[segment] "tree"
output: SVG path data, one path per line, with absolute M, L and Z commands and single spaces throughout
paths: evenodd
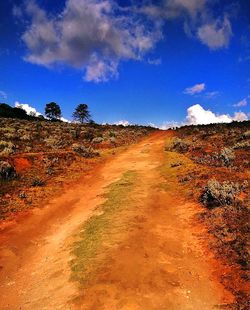
M 89 107 L 85 104 L 79 104 L 76 108 L 73 114 L 73 116 L 74 120 L 75 120 L 81 123 L 82 125 L 84 122 L 88 122 L 90 119 L 90 114 L 88 108 Z
M 48 119 L 53 120 L 57 120 L 61 118 L 62 116 L 60 107 L 57 103 L 53 102 L 46 104 L 45 110 L 45 114 Z
M 32 118 L 28 115 L 27 115 L 26 111 L 20 108 L 14 107 L 14 108 L 4 103 L 0 103 L 0 117 L 11 118 L 25 119 L 29 119 Z

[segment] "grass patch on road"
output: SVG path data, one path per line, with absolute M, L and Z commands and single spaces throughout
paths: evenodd
M 136 171 L 126 171 L 119 181 L 113 183 L 107 187 L 107 193 L 103 196 L 107 199 L 103 204 L 98 207 L 96 214 L 91 217 L 83 226 L 79 235 L 79 240 L 73 244 L 72 254 L 74 255 L 74 259 L 71 262 L 71 268 L 72 272 L 71 279 L 80 283 L 81 286 L 87 285 L 95 275 L 100 266 L 101 259 L 107 245 L 110 244 L 113 232 L 119 230 L 119 219 L 121 216 L 121 212 L 130 208 L 133 204 L 133 199 L 131 199 L 131 193 L 133 189 L 137 175 Z

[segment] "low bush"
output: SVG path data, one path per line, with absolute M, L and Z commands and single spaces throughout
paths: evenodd
M 0 161 L 0 179 L 3 180 L 9 180 L 15 178 L 17 175 L 14 167 L 9 163 L 5 161 Z
M 242 141 L 244 142 L 239 142 L 234 145 L 233 148 L 236 149 L 250 150 L 250 142 L 248 141 Z
M 86 158 L 90 158 L 94 157 L 99 156 L 99 153 L 95 151 L 90 147 L 85 147 L 84 145 L 76 144 L 76 143 L 72 145 L 72 149 L 81 156 Z
M 250 130 L 247 131 L 243 133 L 243 138 L 246 139 L 250 138 Z
M 231 164 L 232 166 L 235 158 L 235 154 L 233 150 L 234 149 L 228 148 L 223 148 L 220 153 L 220 156 L 219 157 L 223 165 L 225 165 L 227 167 L 231 166 Z
M 208 181 L 207 185 L 204 189 L 200 199 L 203 204 L 208 208 L 212 208 L 220 206 L 234 205 L 237 203 L 240 193 L 246 188 L 248 184 L 246 180 L 241 184 L 238 183 L 225 181 L 221 183 L 214 179 Z
M 191 144 L 181 139 L 177 138 L 175 138 L 172 142 L 170 148 L 170 150 L 177 151 L 175 152 L 186 153 L 189 149 L 190 145 Z
M 101 143 L 105 140 L 101 137 L 97 137 L 93 139 L 92 142 L 92 143 L 97 144 Z
M 35 187 L 44 186 L 46 184 L 45 181 L 39 178 L 35 178 L 32 182 L 32 186 Z
M 12 153 L 14 153 L 15 145 L 11 142 L 4 141 L 0 141 L 0 155 L 8 155 Z

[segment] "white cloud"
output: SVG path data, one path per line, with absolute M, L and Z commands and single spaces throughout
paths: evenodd
M 155 44 L 162 36 L 160 22 L 145 21 L 145 15 L 142 19 L 142 15 L 131 8 L 123 9 L 111 0 L 86 0 L 82 1 L 76 0 L 67 0 L 63 11 L 54 16 L 48 13 L 37 5 L 35 1 L 28 2 L 24 12 L 29 16 L 31 21 L 23 35 L 22 38 L 28 49 L 28 53 L 25 58 L 29 62 L 49 67 L 60 64 L 68 65 L 85 71 L 85 79 L 88 81 L 101 82 L 117 76 L 117 69 L 118 65 L 121 60 L 141 60 L 147 52 L 154 48 Z
M 115 125 L 129 126 L 130 124 L 130 122 L 126 120 L 121 120 L 115 123 Z
M 160 5 L 158 5 L 150 4 L 146 6 L 141 8 L 145 13 L 155 18 L 162 18 L 171 19 L 179 17 L 181 15 L 187 14 L 189 16 L 193 18 L 199 13 L 203 11 L 204 10 L 206 6 L 207 0 L 163 0 Z
M 141 8 L 142 11 L 153 19 L 169 20 L 178 18 L 183 20 L 183 29 L 187 36 L 191 38 L 197 38 L 212 50 L 214 50 L 227 47 L 233 34 L 231 24 L 229 17 L 232 12 L 226 11 L 226 8 L 220 17 L 215 16 L 215 7 L 216 1 L 200 0 L 162 0 L 159 4 L 155 5 L 153 1 L 149 1 L 150 4 Z
M 193 95 L 199 93 L 200 93 L 205 90 L 206 86 L 205 83 L 200 83 L 202 84 L 197 84 L 191 87 L 186 88 L 183 92 L 185 94 Z
M 36 110 L 36 109 L 32 107 L 27 104 L 19 103 L 21 102 L 16 101 L 15 103 L 15 107 L 20 108 L 26 111 L 28 115 L 37 116 L 42 115 L 41 113 Z
M 176 127 L 180 127 L 180 126 L 185 124 L 183 123 L 182 123 L 174 121 L 168 121 L 163 123 L 158 127 L 158 128 L 162 130 L 166 130 L 170 128 Z
M 208 124 L 215 123 L 229 123 L 233 121 L 233 120 L 240 121 L 247 120 L 248 118 L 246 114 L 242 112 L 235 112 L 234 116 L 231 116 L 227 114 L 216 114 L 213 112 L 209 110 L 205 110 L 201 105 L 197 104 L 192 106 L 187 109 L 187 115 L 186 119 L 188 125 Z
M 6 100 L 7 98 L 7 93 L 3 91 L 0 91 L 0 99 L 2 99 Z
M 236 107 L 242 107 L 247 106 L 248 102 L 247 103 L 247 98 L 245 98 L 243 99 L 237 103 L 232 106 Z
M 244 114 L 246 113 L 240 112 L 235 112 L 233 117 L 232 119 L 236 121 L 243 121 L 248 120 L 248 115 Z
M 63 117 L 61 117 L 60 120 L 67 123 L 71 123 L 72 122 L 67 119 Z
M 220 92 L 218 91 L 212 91 L 210 92 L 206 92 L 205 95 L 206 98 L 211 99 L 220 95 Z
M 219 19 L 216 20 L 210 23 L 207 23 L 198 28 L 197 35 L 201 42 L 206 45 L 211 49 L 214 50 L 222 48 L 228 47 L 232 34 L 231 24 L 228 18 L 228 17 L 225 16 L 223 22 Z

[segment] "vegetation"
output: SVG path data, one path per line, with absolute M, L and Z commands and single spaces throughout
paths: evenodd
M 190 126 L 186 126 L 176 129 L 176 137 L 171 145 L 166 146 L 167 151 L 176 151 L 183 154 L 175 153 L 171 171 L 179 180 L 183 187 L 183 193 L 190 197 L 191 196 L 205 206 L 197 218 L 204 223 L 210 236 L 209 244 L 216 258 L 220 260 L 226 270 L 218 270 L 220 280 L 224 285 L 235 297 L 235 301 L 232 305 L 227 305 L 229 309 L 249 309 L 249 301 L 246 290 L 248 278 L 247 272 L 250 259 L 248 248 L 248 244 L 250 228 L 249 224 L 250 212 L 249 208 L 250 198 L 248 194 L 250 190 L 250 185 L 247 181 L 250 177 L 250 159 L 249 155 L 250 135 L 250 121 L 243 122 L 233 122 L 229 124 L 221 124 Z M 182 163 L 181 167 L 177 166 L 180 160 Z M 184 146 L 186 142 L 190 147 Z M 165 155 L 170 156 L 168 152 Z
M 237 201 L 239 198 L 240 193 L 247 187 L 248 183 L 246 180 L 241 186 L 239 183 L 237 183 L 225 181 L 221 183 L 214 179 L 210 179 L 212 180 L 209 180 L 201 196 L 201 202 L 207 207 L 214 208 L 212 207 L 221 206 L 235 205 Z
M 90 119 L 90 113 L 87 105 L 85 104 L 79 104 L 76 108 L 73 114 L 73 116 L 74 120 L 81 123 L 82 125 L 84 122 L 88 122 Z
M 5 161 L 0 161 L 0 180 L 9 180 L 15 178 L 17 175 L 14 167 L 9 163 Z
M 97 209 L 97 214 L 93 216 L 86 222 L 82 228 L 79 241 L 74 244 L 72 251 L 75 257 L 71 263 L 72 275 L 72 279 L 79 282 L 83 286 L 94 278 L 95 272 L 100 266 L 98 263 L 98 255 L 100 255 L 104 246 L 108 244 L 113 227 L 118 224 L 113 220 L 121 216 L 121 212 L 131 207 L 131 199 L 127 194 L 132 192 L 135 180 L 137 176 L 135 171 L 129 171 L 124 174 L 120 180 L 110 185 L 107 189 L 107 194 L 105 195 L 106 201 Z
M 12 216 L 13 213 L 38 205 L 48 197 L 54 194 L 55 186 L 59 190 L 62 184 L 62 180 L 66 181 L 71 178 L 75 178 L 79 177 L 96 161 L 101 160 L 106 154 L 115 152 L 116 148 L 123 147 L 136 142 L 154 130 L 150 127 L 136 126 L 131 126 L 99 125 L 94 123 L 80 124 L 35 119 L 29 120 L 6 118 L 0 118 L 0 133 L 1 137 L 0 146 L 0 179 L 1 183 L 0 194 L 0 218 L 6 218 Z
M 57 103 L 53 102 L 46 104 L 45 110 L 45 114 L 48 119 L 51 120 L 59 120 L 62 116 L 61 110 L 60 107 Z
M 4 103 L 0 103 L 0 118 L 15 118 L 19 119 L 32 120 L 36 119 L 36 117 L 28 115 L 27 115 L 26 111 L 20 108 L 12 107 Z

